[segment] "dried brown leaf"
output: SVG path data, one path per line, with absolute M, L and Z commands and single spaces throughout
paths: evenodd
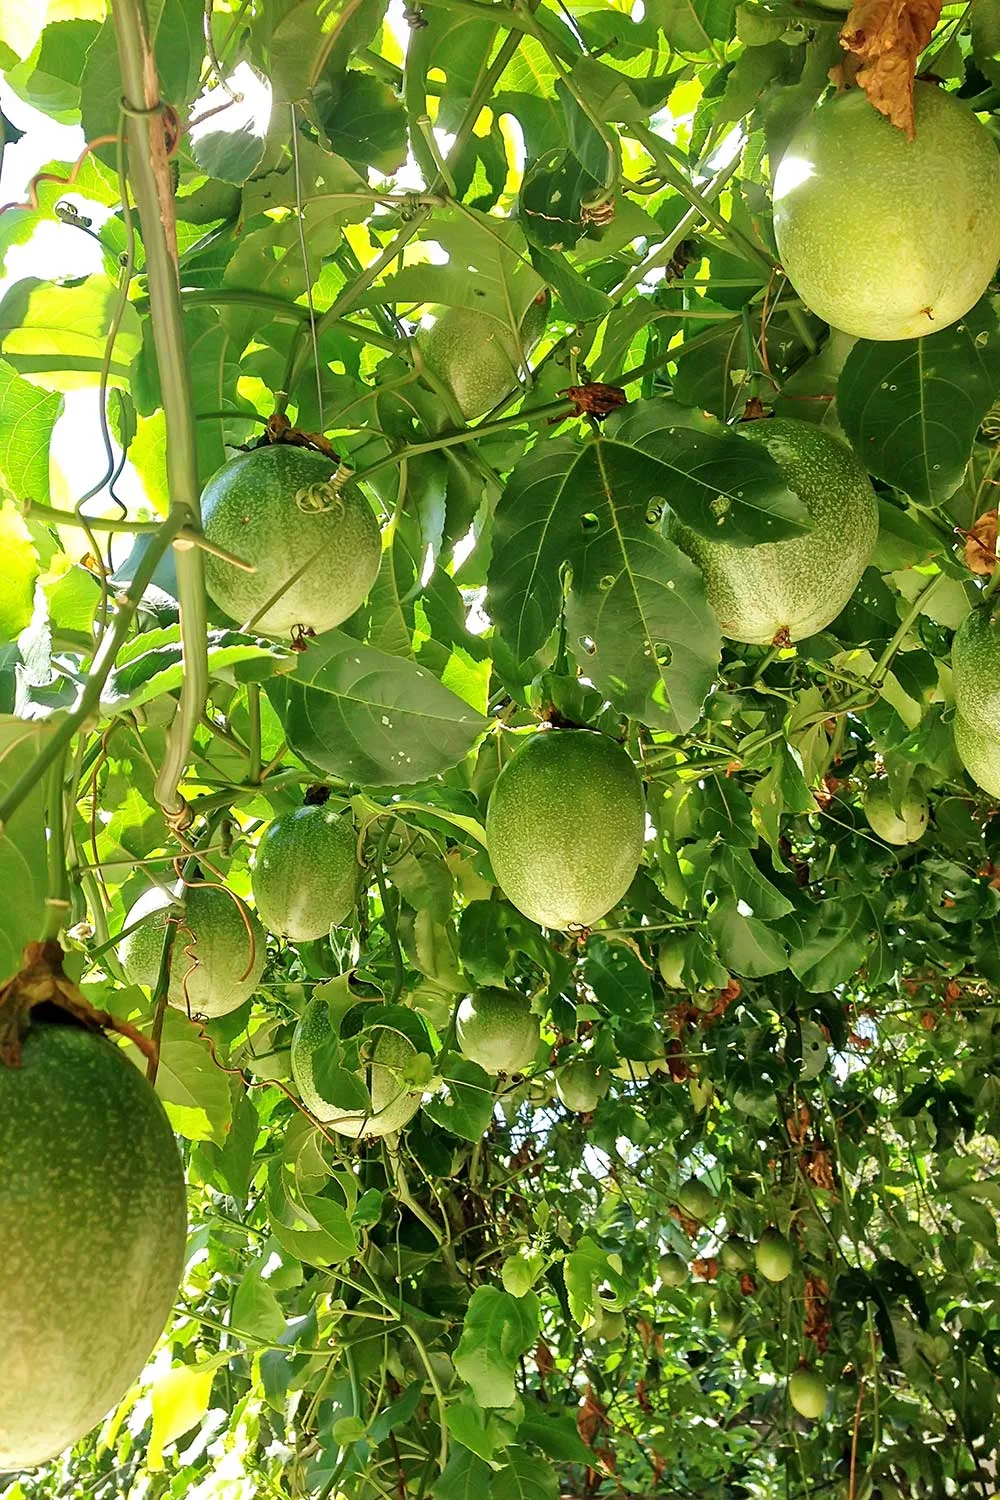
M 912 140 L 915 134 L 913 90 L 917 59 L 929 41 L 942 9 L 942 0 L 856 0 L 840 34 L 841 45 L 849 55 L 842 64 L 831 70 L 831 77 L 841 88 L 856 84 L 863 89 L 872 105 Z
M 995 508 L 982 514 L 971 529 L 966 533 L 965 552 L 965 563 L 972 573 L 986 576 L 992 574 L 997 562 L 998 512 Z

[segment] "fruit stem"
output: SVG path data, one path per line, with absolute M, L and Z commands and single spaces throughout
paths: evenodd
M 943 579 L 944 573 L 938 573 L 930 580 L 916 597 L 876 664 L 869 680 L 875 687 L 881 687 L 889 667 L 911 627 L 925 608 L 926 604 Z
M 389 1003 L 393 1004 L 397 1002 L 403 990 L 405 981 L 405 971 L 397 928 L 397 907 L 390 898 L 384 872 L 384 862 L 389 839 L 392 833 L 395 819 L 389 817 L 378 843 L 375 864 L 375 876 L 383 909 L 383 915 L 391 949 L 394 975 L 392 990 Z
M 120 62 L 123 91 L 121 106 L 128 117 L 127 129 L 129 176 L 135 196 L 145 252 L 151 326 L 165 418 L 167 480 L 172 506 L 182 512 L 186 523 L 199 532 L 201 528 L 195 425 L 181 302 L 170 157 L 165 106 L 160 97 L 158 73 L 143 0 L 114 0 L 112 12 Z M 178 710 L 168 732 L 167 745 L 153 795 L 169 818 L 182 814 L 186 804 L 177 792 L 208 692 L 207 635 L 203 557 L 198 547 L 175 547 L 184 674 Z
M 260 685 L 252 681 L 247 687 L 248 733 L 248 745 L 250 756 L 247 778 L 250 783 L 259 783 L 261 778 L 262 758 Z
M 48 833 L 47 848 L 47 883 L 46 916 L 41 937 L 42 942 L 56 941 L 64 924 L 70 908 L 66 860 L 64 787 L 67 750 L 64 746 L 53 762 L 49 772 L 46 809 Z

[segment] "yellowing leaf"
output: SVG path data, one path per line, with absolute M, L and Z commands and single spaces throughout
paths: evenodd
M 23 518 L 11 503 L 5 502 L 0 509 L 0 579 L 4 580 L 0 593 L 0 640 L 12 640 L 30 622 L 32 614 L 34 586 L 38 571 L 38 557 Z
M 157 1380 L 152 1391 L 152 1429 L 146 1459 L 148 1470 L 155 1471 L 164 1469 L 163 1454 L 164 1447 L 201 1422 L 207 1412 L 216 1370 L 230 1358 L 230 1353 L 226 1352 L 200 1364 L 179 1366 L 171 1369 Z

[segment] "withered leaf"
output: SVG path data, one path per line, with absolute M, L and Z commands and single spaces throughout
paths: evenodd
M 912 140 L 915 134 L 913 90 L 917 58 L 929 41 L 942 9 L 942 0 L 854 0 L 854 4 L 840 33 L 841 45 L 849 55 L 841 65 L 831 71 L 832 80 L 844 88 L 855 82 L 863 89 L 872 105 Z
M 997 562 L 998 511 L 994 508 L 980 516 L 971 530 L 966 533 L 965 552 L 965 563 L 974 574 L 991 575 Z

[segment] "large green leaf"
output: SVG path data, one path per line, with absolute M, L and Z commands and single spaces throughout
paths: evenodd
M 19 500 L 31 499 L 49 503 L 49 449 L 52 431 L 63 407 L 62 397 L 55 393 L 47 393 L 22 378 L 6 363 L 0 363 L 0 475 Z
M 512 1449 L 508 1454 L 506 1464 L 493 1476 L 489 1493 L 490 1500 L 557 1500 L 559 1493 L 559 1481 L 556 1472 L 548 1462 L 518 1449 Z
M 480 1286 L 473 1294 L 466 1311 L 461 1338 L 454 1355 L 455 1367 L 462 1379 L 470 1385 L 481 1406 L 506 1408 L 513 1404 L 516 1395 L 514 1376 L 518 1360 L 533 1346 L 539 1332 L 539 1310 L 536 1296 L 530 1292 L 518 1299 L 492 1286 Z
M 98 384 L 119 295 L 116 286 L 104 276 L 94 275 L 74 285 L 58 285 L 30 278 L 14 283 L 0 303 L 0 340 L 7 363 L 34 384 L 50 391 L 67 391 Z M 139 351 L 141 336 L 139 316 L 131 302 L 125 302 L 109 363 L 109 384 L 122 385 L 128 381 L 130 363 Z
M 359 642 L 337 629 L 318 638 L 299 659 L 294 676 L 275 690 L 274 703 L 283 717 L 289 741 L 306 760 L 345 780 L 371 786 L 412 784 L 438 774 L 460 761 L 487 726 L 486 720 L 427 671 L 408 659 L 394 657 Z
M 46 910 L 46 844 L 43 779 L 38 780 L 8 822 L 0 830 L 0 888 L 4 892 L 0 907 L 0 984 L 17 971 L 25 944 L 41 939 Z M 24 774 L 28 772 L 56 725 L 51 720 L 28 722 L 5 715 L 0 717 L 0 796 L 5 797 Z
M 438 1063 L 442 1087 L 423 1106 L 424 1115 L 439 1125 L 465 1140 L 478 1141 L 483 1138 L 492 1116 L 494 1103 L 492 1082 L 483 1068 L 456 1053 L 446 1053 Z
M 957 323 L 939 333 L 912 340 L 881 342 L 858 340 L 845 363 L 837 387 L 837 412 L 845 431 L 868 469 L 918 502 L 931 505 L 947 499 L 961 483 L 979 425 L 1000 391 L 1000 329 L 992 305 L 985 299 Z
M 804 504 L 789 487 L 775 460 L 763 449 L 746 453 L 747 443 L 718 422 L 662 398 L 630 405 L 606 425 L 609 436 L 651 458 L 650 478 L 658 484 L 652 495 L 662 495 L 684 523 L 707 538 L 734 546 L 751 546 L 800 535 L 810 530 L 811 522 Z
M 658 529 L 659 514 L 648 509 L 660 486 L 660 470 L 645 454 L 612 439 L 595 438 L 583 445 L 567 439 L 541 445 L 514 469 L 496 514 L 488 603 L 491 616 L 520 662 L 543 646 L 558 618 L 563 592 L 563 565 L 568 563 L 573 573 L 566 612 L 569 644 L 584 672 L 622 710 L 652 726 L 677 731 L 692 727 L 714 677 L 720 646 L 717 624 L 708 606 L 700 572 Z
M 227 1076 L 216 1064 L 202 1026 L 169 1006 L 165 1013 L 156 1082 L 156 1088 L 176 1132 L 193 1141 L 211 1140 L 221 1144 L 230 1125 L 232 1104 Z M 138 1059 L 144 1068 L 145 1059 Z

